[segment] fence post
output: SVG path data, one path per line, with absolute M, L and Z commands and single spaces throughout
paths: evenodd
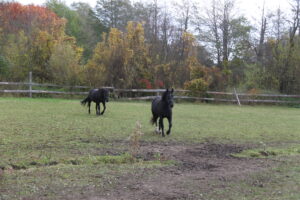
M 30 70 L 29 75 L 29 97 L 32 98 L 32 73 Z
M 237 93 L 235 87 L 234 89 L 234 93 L 237 100 L 239 106 L 241 106 L 241 104 Z

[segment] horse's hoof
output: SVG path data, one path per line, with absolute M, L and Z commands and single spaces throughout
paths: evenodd
M 156 127 L 155 132 L 156 134 L 160 134 L 160 130 L 157 128 Z
M 168 131 L 167 134 L 168 136 L 170 133 L 170 131 Z

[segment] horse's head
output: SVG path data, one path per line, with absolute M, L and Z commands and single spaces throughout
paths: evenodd
M 162 100 L 167 103 L 167 105 L 171 107 L 171 109 L 174 105 L 173 98 L 173 94 L 174 90 L 172 87 L 172 90 L 166 89 L 167 90 L 163 93 L 162 98 Z

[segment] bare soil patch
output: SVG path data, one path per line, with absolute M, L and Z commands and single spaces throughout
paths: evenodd
M 156 159 L 167 160 L 171 160 L 175 161 L 175 165 L 166 167 L 150 169 L 141 169 L 136 172 L 126 174 L 125 176 L 119 177 L 117 183 L 113 189 L 107 189 L 102 195 L 86 198 L 95 200 L 98 199 L 104 200 L 113 199 L 131 200 L 144 199 L 152 200 L 161 199 L 201 199 L 200 193 L 212 191 L 217 186 L 211 185 L 212 181 L 217 180 L 225 183 L 233 178 L 239 178 L 247 176 L 252 173 L 260 171 L 274 165 L 274 161 L 259 159 L 236 158 L 230 155 L 239 152 L 250 147 L 231 144 L 216 144 L 212 143 L 192 144 L 188 144 L 168 142 L 142 142 L 139 156 L 145 160 L 152 160 Z

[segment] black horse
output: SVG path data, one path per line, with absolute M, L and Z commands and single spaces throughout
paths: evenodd
M 160 132 L 158 131 L 162 130 L 162 135 L 164 138 L 164 131 L 163 118 L 167 118 L 169 123 L 169 128 L 167 132 L 168 136 L 170 134 L 172 125 L 172 109 L 174 104 L 173 101 L 173 93 L 174 91 L 172 87 L 172 90 L 166 89 L 165 93 L 164 91 L 161 97 L 156 97 L 152 102 L 152 115 L 153 115 L 151 120 L 152 124 L 155 124 L 157 128 L 157 120 L 159 117 L 159 129 L 155 131 Z
M 89 91 L 89 95 L 83 100 L 81 102 L 82 105 L 86 105 L 84 104 L 88 103 L 89 111 L 88 109 L 90 115 L 90 106 L 92 101 L 96 103 L 96 113 L 97 115 L 101 115 L 105 112 L 106 108 L 106 107 L 105 103 L 109 101 L 109 90 L 107 89 L 102 88 L 100 89 L 93 89 Z M 100 114 L 100 101 L 103 105 L 104 109 Z

